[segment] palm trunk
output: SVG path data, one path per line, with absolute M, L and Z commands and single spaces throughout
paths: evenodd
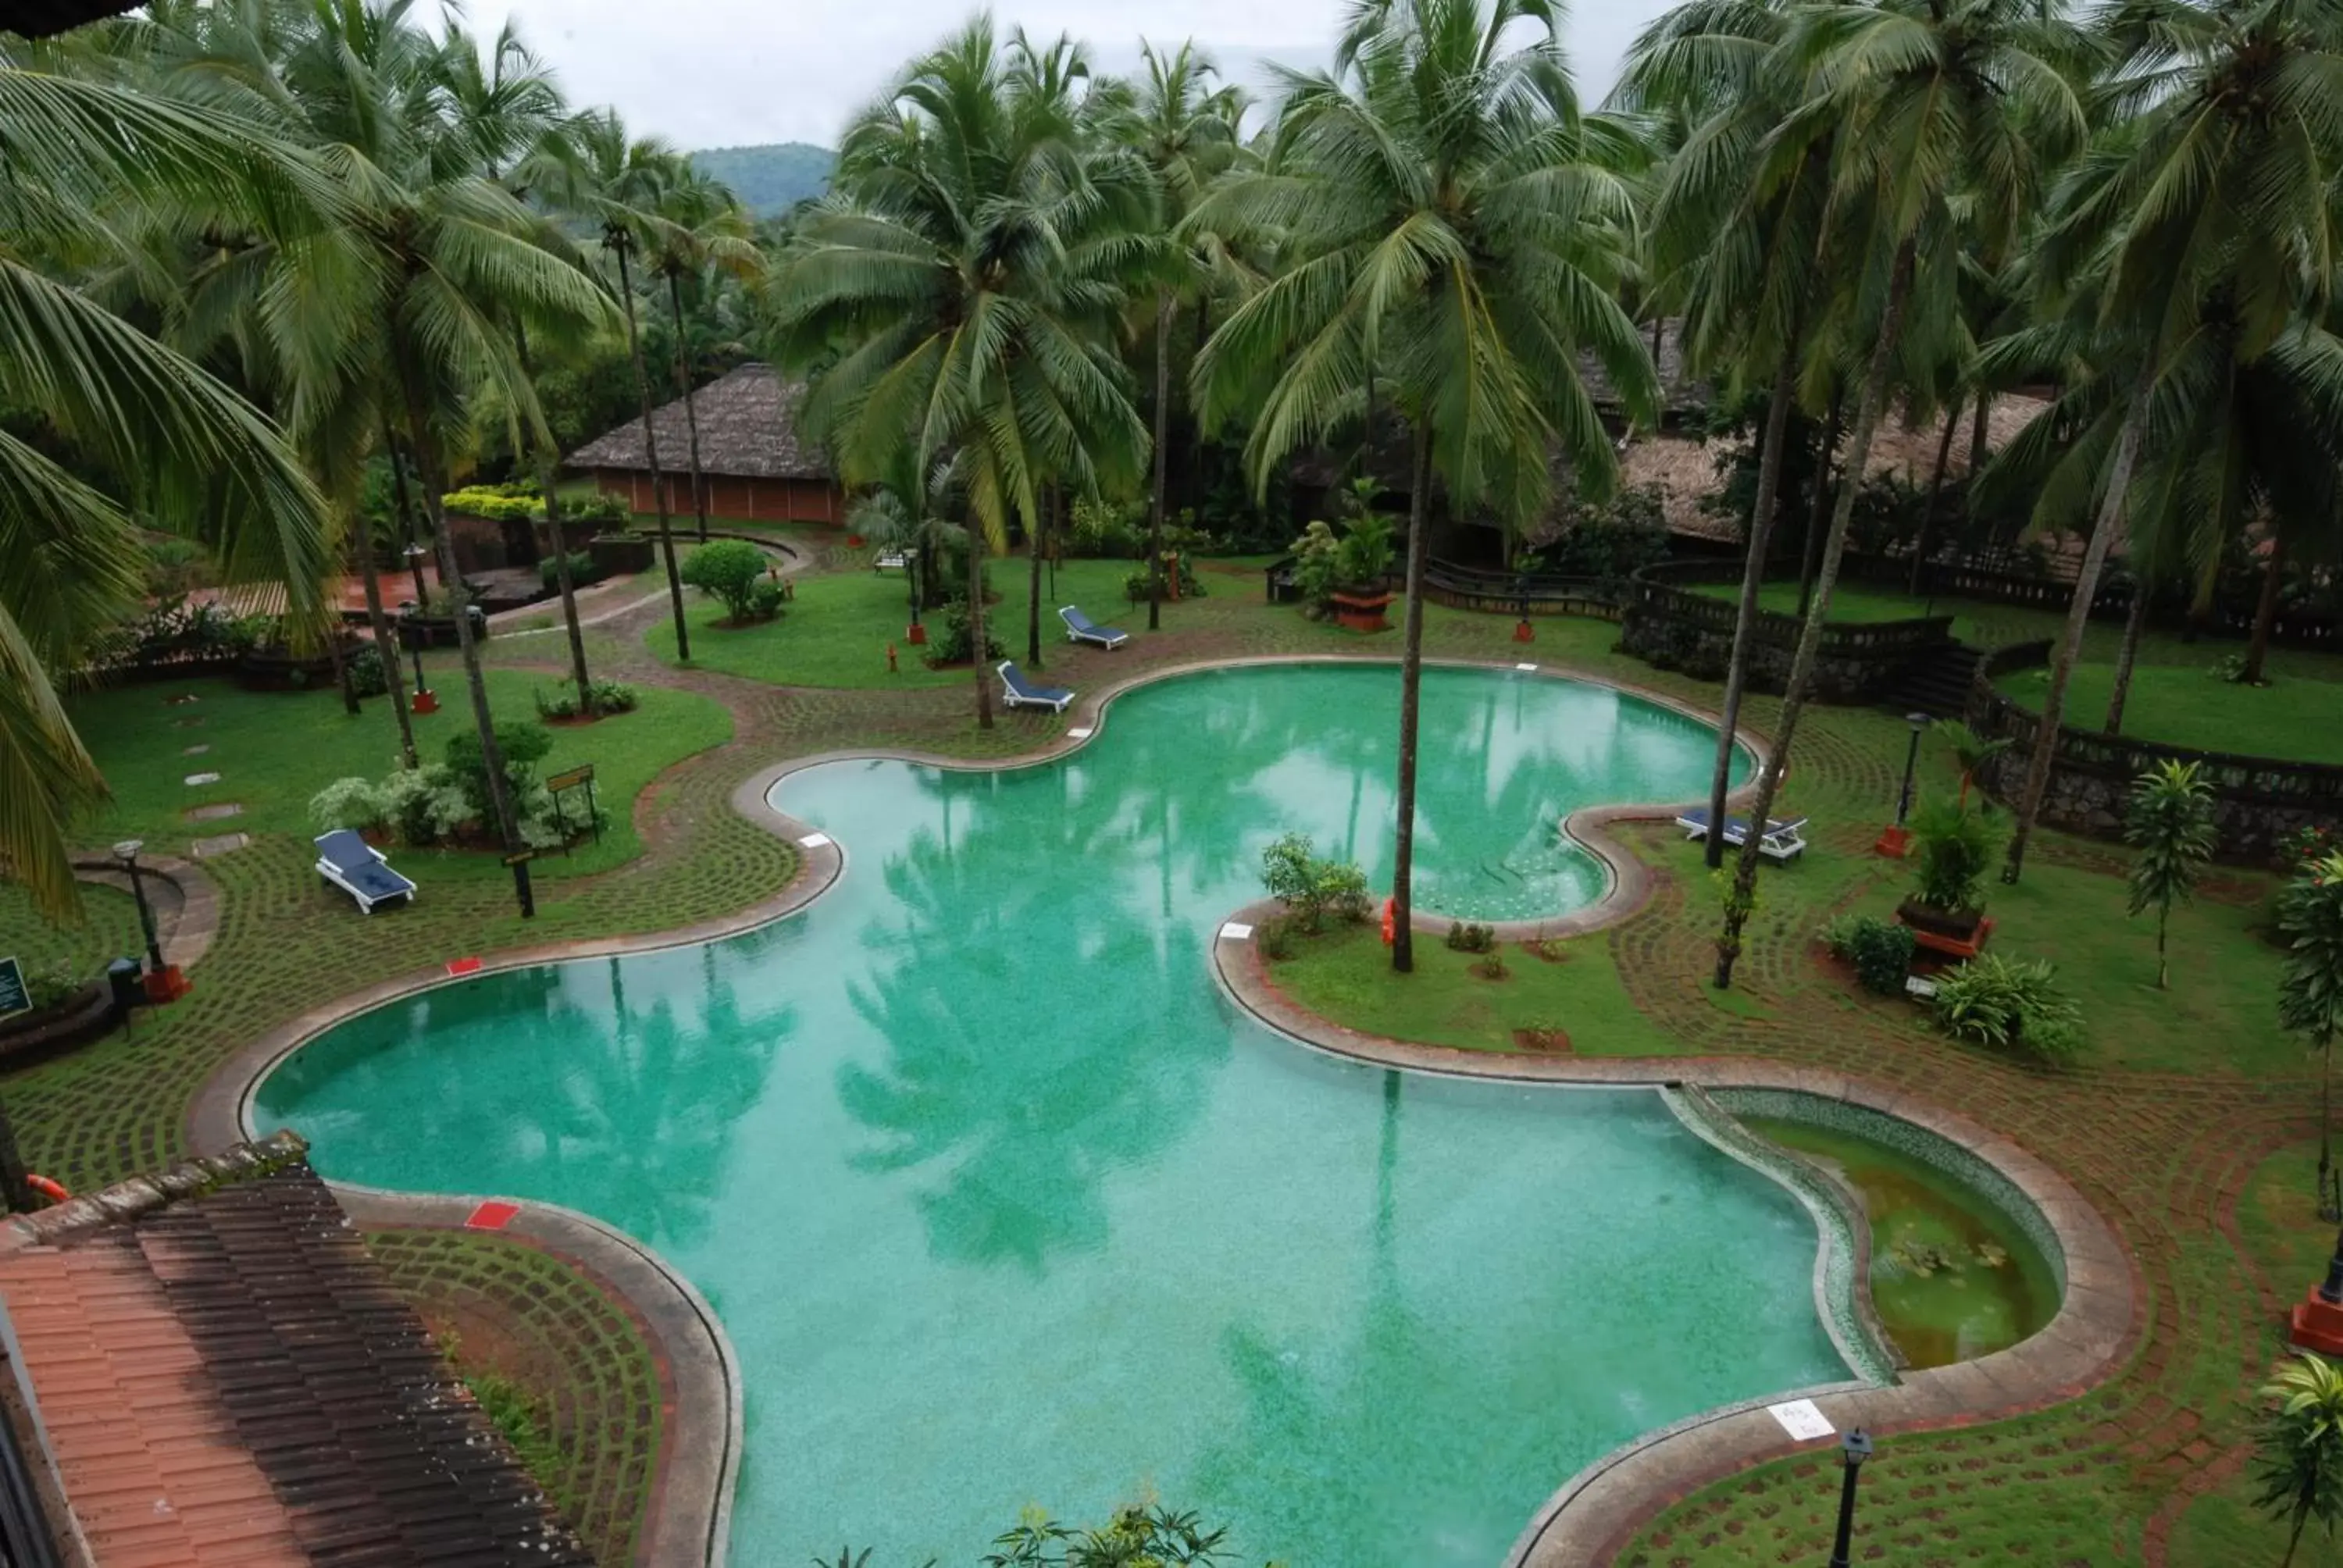
M 548 540 L 555 554 L 557 586 L 563 610 L 580 715 L 589 721 L 598 716 L 588 671 L 572 569 L 557 494 L 558 467 L 555 448 L 548 443 L 539 448 L 538 467 L 547 518 Z M 534 373 L 525 327 L 516 322 L 516 344 L 523 375 L 534 387 Z
M 971 662 L 976 682 L 978 728 L 989 730 L 995 726 L 990 682 L 995 672 L 990 668 L 985 630 L 983 580 L 984 538 L 975 518 L 970 518 L 967 532 L 969 561 L 969 611 L 971 643 Z
M 1909 594 L 1916 598 L 1920 593 L 1929 539 L 1937 514 L 1952 445 L 1959 424 L 1959 408 L 1956 405 L 1946 411 L 1944 428 L 1936 457 L 1929 491 L 1914 546 L 1914 554 L 1907 588 Z
M 343 626 L 337 602 L 327 629 L 327 648 L 333 675 L 348 716 L 357 717 L 362 711 L 343 645 Z
M 685 409 L 688 437 L 688 453 L 698 539 L 704 544 L 709 539 L 709 518 L 705 483 L 702 472 L 696 417 L 696 400 L 685 350 L 685 327 L 678 276 L 670 272 L 668 280 L 676 339 L 672 372 Z
M 2291 1568 L 2309 1514 L 2309 1510 L 2306 1507 L 2293 1510 L 2293 1521 L 2288 1537 L 2288 1545 L 2279 1568 Z
M 427 513 L 436 536 L 440 575 L 455 601 L 454 615 L 459 650 L 481 749 L 495 829 L 505 850 L 509 854 L 521 847 L 504 762 L 496 736 L 482 667 L 451 539 L 446 528 L 438 499 L 444 489 L 437 448 L 420 397 L 410 386 L 407 401 L 409 435 L 426 495 Z
M 2104 499 L 2097 516 L 2070 605 L 2062 638 L 2056 653 L 2001 879 L 2006 884 L 2016 884 L 2022 875 L 2024 856 L 2046 798 L 2057 748 L 2066 694 L 2105 562 L 2118 528 L 2142 439 L 2154 366 L 2152 357 L 2143 368 L 2117 445 Z
M 1420 412 L 1415 424 L 1405 585 L 1394 870 L 1393 969 L 1398 972 L 1412 972 L 1412 870 L 1420 712 L 1423 577 L 1428 550 L 1428 498 L 1431 481 L 1429 418 Z
M 1906 239 L 1893 263 L 1890 287 L 1861 394 L 1840 489 L 1816 571 L 1814 590 L 1797 643 L 1769 759 L 1761 771 L 1749 813 L 1750 829 L 1744 837 L 1716 948 L 1715 990 L 1728 989 L 1746 921 L 1753 910 L 1764 829 L 1784 777 L 1811 682 L 1857 495 L 1882 408 L 1910 292 L 1916 260 L 1915 242 Z
M 1028 663 L 1037 669 L 1042 666 L 1041 628 L 1041 618 L 1043 547 L 1039 517 L 1028 529 L 1029 570 Z
M 1843 431 L 1842 400 L 1835 397 L 1822 432 L 1820 452 L 1813 480 L 1813 497 L 1802 545 L 1800 591 L 1796 614 L 1803 621 L 1810 607 L 1822 543 L 1833 494 L 1831 474 Z
M 2280 603 L 2285 548 L 2284 538 L 2273 535 L 2265 565 L 2265 570 L 2241 680 L 2245 685 L 2262 685 L 2266 662 Z
M 2135 572 L 2133 601 L 2130 606 L 2114 673 L 2109 706 L 2104 728 L 2107 734 L 2119 736 L 2140 640 L 2149 607 L 2150 583 Z
M 2331 1145 L 2331 1064 L 2333 1036 L 2331 1030 L 2321 1033 L 2320 1150 L 2318 1174 L 2317 1212 L 2321 1220 L 2332 1222 L 2343 1216 L 2336 1213 L 2330 1201 L 2330 1173 L 2333 1167 Z
M 1709 830 L 1704 849 L 1706 865 L 1712 871 L 1722 866 L 1725 846 L 1723 831 L 1740 709 L 1746 688 L 1749 658 L 1770 541 L 1779 507 L 1777 494 L 1795 381 L 1795 347 L 1802 322 L 1794 319 L 1790 340 L 1777 370 L 1761 441 L 1758 489 L 1750 523 L 1745 570 L 1725 689 L 1719 736 L 1709 795 Z
M 1989 415 L 1992 395 L 1989 389 L 1981 387 L 1977 392 L 1972 423 L 1966 473 L 1967 482 L 1973 487 L 1986 460 L 1989 434 Z
M 2158 990 L 2168 990 L 2168 964 L 2167 955 L 2167 940 L 2170 903 L 2167 902 L 2160 908 L 2157 933 Z
M 421 568 L 422 555 L 414 548 L 417 541 L 406 473 L 387 413 L 383 424 L 385 451 L 392 470 L 395 504 L 407 546 L 406 558 L 412 577 L 417 616 L 427 612 L 429 600 Z
M 404 768 L 413 769 L 419 764 L 394 628 L 384 608 L 370 538 L 362 550 L 362 578 L 369 619 L 377 648 L 386 672 L 387 693 L 397 718 Z
M 1173 297 L 1168 289 L 1160 292 L 1156 317 L 1154 441 L 1149 538 L 1149 630 L 1160 629 L 1160 609 L 1162 595 L 1161 536 L 1166 501 L 1169 386 L 1169 339 L 1174 307 Z
M 629 281 L 627 247 L 621 245 L 616 251 L 629 352 L 635 376 L 645 429 L 646 456 L 652 484 L 679 661 L 689 662 L 690 655 L 680 580 L 673 548 L 669 500 L 659 465 L 649 375 L 639 336 L 634 300 Z

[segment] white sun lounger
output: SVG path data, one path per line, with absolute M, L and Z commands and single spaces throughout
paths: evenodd
M 1759 839 L 1760 853 L 1768 858 L 1786 863 L 1804 852 L 1806 845 L 1801 831 L 1810 819 L 1802 817 L 1787 820 L 1768 819 L 1765 830 Z M 1705 809 L 1694 809 L 1677 816 L 1675 824 L 1686 829 L 1689 839 L 1704 839 L 1709 830 L 1709 815 Z M 1723 835 L 1725 844 L 1738 849 L 1745 841 L 1749 825 L 1746 819 L 1736 816 L 1726 817 Z
M 1005 705 L 1012 709 L 1022 707 L 1046 708 L 1054 712 L 1062 712 L 1077 695 L 1072 689 L 1052 687 L 1036 687 L 1028 681 L 1013 661 L 1003 661 L 997 667 L 1003 687 Z
M 412 900 L 417 890 L 417 884 L 388 866 L 384 856 L 353 829 L 337 829 L 314 839 L 320 854 L 316 868 L 322 879 L 349 894 L 366 915 L 372 913 L 377 904 L 395 900 Z
M 1129 634 L 1117 628 L 1101 627 L 1092 622 L 1078 606 L 1068 605 L 1060 608 L 1058 613 L 1067 628 L 1069 642 L 1090 643 L 1109 650 L 1117 648 L 1129 640 Z

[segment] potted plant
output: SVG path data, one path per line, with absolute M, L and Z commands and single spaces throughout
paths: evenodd
M 1373 510 L 1363 510 L 1338 543 L 1333 553 L 1333 585 L 1330 597 L 1335 619 L 1348 628 L 1366 632 L 1387 630 L 1386 611 L 1393 597 L 1387 583 L 1393 554 L 1391 519 Z
M 1911 818 L 1912 852 L 1917 874 L 1916 886 L 1897 908 L 1896 919 L 1911 929 L 1919 946 L 1953 957 L 1973 958 L 1990 934 L 1991 923 L 1983 911 L 1986 878 L 2002 836 L 1987 808 L 1939 800 L 1924 805 Z

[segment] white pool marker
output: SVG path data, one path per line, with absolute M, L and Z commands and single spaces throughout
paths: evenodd
M 1527 672 L 1535 672 L 1539 668 L 1538 664 L 1532 662 L 1521 662 L 1514 666 L 1517 671 Z
M 1794 1439 L 1802 1442 L 1812 1441 L 1835 1435 L 1836 1429 L 1811 1400 L 1798 1400 L 1767 1406 L 1767 1411 Z
M 217 772 L 207 771 L 196 773 L 186 776 L 184 781 L 186 786 L 195 787 L 208 785 L 219 781 L 221 775 Z
M 820 849 L 829 845 L 833 841 L 828 835 L 815 831 L 805 836 L 799 840 L 801 847 L 807 849 Z
M 1093 729 L 1090 727 L 1082 727 L 1070 729 L 1067 733 L 1067 739 L 1073 740 L 1081 740 L 1089 739 L 1093 733 Z
M 1253 934 L 1253 927 L 1249 923 L 1231 921 L 1223 924 L 1219 932 L 1221 939 L 1230 940 L 1242 940 L 1251 939 Z

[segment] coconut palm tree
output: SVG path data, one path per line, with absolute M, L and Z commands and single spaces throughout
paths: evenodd
M 1582 350 L 1600 360 L 1638 418 L 1653 417 L 1657 387 L 1644 343 L 1614 294 L 1633 256 L 1631 194 L 1621 172 L 1636 156 L 1631 127 L 1604 116 L 1581 116 L 1560 46 L 1558 7 L 1543 0 L 1395 0 L 1360 8 L 1331 74 L 1282 73 L 1283 98 L 1263 167 L 1232 175 L 1201 203 L 1195 222 L 1240 243 L 1275 248 L 1285 269 L 1227 317 L 1200 353 L 1192 374 L 1200 412 L 1208 427 L 1252 412 L 1246 457 L 1254 485 L 1263 491 L 1276 465 L 1359 417 L 1380 387 L 1408 422 L 1413 449 L 1398 776 L 1394 968 L 1412 969 L 1410 925 L 1424 569 L 1435 477 L 1455 511 L 1483 507 L 1513 526 L 1537 517 L 1550 497 L 1549 455 L 1562 447 L 1584 489 L 1600 493 L 1615 477 L 1614 452 L 1580 370 Z
M 747 282 L 761 275 L 764 256 L 749 238 L 749 218 L 728 188 L 686 166 L 680 166 L 659 195 L 646 227 L 645 271 L 665 283 L 671 312 L 674 382 L 685 407 L 689 471 L 699 540 L 709 538 L 708 497 L 701 464 L 684 300 L 686 280 L 697 286 L 713 268 Z
M 594 223 L 601 250 L 617 269 L 617 296 L 624 315 L 627 340 L 637 387 L 679 660 L 690 658 L 681 582 L 673 545 L 669 500 L 659 458 L 650 382 L 639 327 L 631 261 L 646 248 L 644 237 L 660 199 L 685 166 L 679 154 L 659 138 L 633 138 L 616 111 L 605 108 L 577 116 L 524 166 L 524 177 L 558 208 Z
M 1912 357 L 1903 339 L 1910 318 L 1940 335 L 1950 313 L 1962 245 L 2005 255 L 2036 206 L 2046 178 L 2085 140 L 2088 123 L 2079 85 L 2087 55 L 2078 29 L 2039 0 L 1979 0 L 1951 7 L 1924 0 L 1871 0 L 1869 4 L 1801 9 L 1778 46 L 1779 66 L 1805 83 L 1805 96 L 1773 138 L 1775 167 L 1801 159 L 1826 135 L 1830 142 L 1832 222 L 1857 239 L 1834 248 L 1850 268 L 1841 286 L 1872 341 L 1845 454 L 1845 470 L 1790 671 L 1771 756 L 1759 773 L 1750 816 L 1762 822 L 1772 809 L 1807 699 L 1854 508 L 1899 357 Z M 1755 893 L 1760 836 L 1748 834 L 1738 859 L 1718 939 L 1715 986 L 1728 988 Z
M 1655 186 L 1648 220 L 1654 312 L 1681 314 L 1685 370 L 1735 387 L 1770 383 L 1759 446 L 1759 467 L 1710 788 L 1710 821 L 1724 820 L 1759 603 L 1779 502 L 1790 424 L 1812 343 L 1809 320 L 1820 312 L 1816 284 L 1827 272 L 1821 260 L 1830 159 L 1826 138 L 1786 167 L 1768 167 L 1769 135 L 1795 107 L 1802 84 L 1783 75 L 1777 48 L 1787 25 L 1787 7 L 1761 0 L 1696 0 L 1665 15 L 1639 38 L 1626 63 L 1618 101 L 1630 110 L 1661 108 L 1694 121 Z M 1711 833 L 1704 849 L 1711 870 L 1722 867 L 1723 835 Z
M 551 75 L 508 21 L 485 52 L 451 19 L 439 56 L 440 80 L 453 132 L 460 145 L 468 146 L 488 179 L 505 182 L 515 167 L 564 133 L 565 106 Z M 532 443 L 568 645 L 579 712 L 590 720 L 598 712 L 576 596 L 575 577 L 562 520 L 558 484 L 559 451 L 550 439 Z M 515 323 L 516 350 L 523 372 L 534 386 L 538 376 L 525 323 Z M 538 241 L 551 249 L 565 249 L 569 242 L 558 223 L 548 217 Z M 526 202 L 528 192 L 514 182 L 514 195 Z M 524 444 L 516 430 L 513 444 L 518 451 Z
M 1108 132 L 1139 153 L 1156 180 L 1163 232 L 1173 236 L 1213 180 L 1234 165 L 1240 150 L 1238 130 L 1244 106 L 1241 93 L 1217 85 L 1218 68 L 1190 39 L 1170 54 L 1142 41 L 1142 75 Z M 1190 243 L 1165 246 L 1161 276 L 1154 290 L 1154 364 L 1153 452 L 1149 518 L 1149 630 L 1160 628 L 1163 521 L 1165 518 L 1171 394 L 1171 338 L 1182 292 L 1203 269 L 1204 259 Z
M 0 867 L 53 919 L 76 919 L 80 904 L 65 846 L 73 819 L 105 796 L 106 784 L 63 709 L 54 681 L 143 590 L 141 523 L 203 541 L 232 580 L 282 581 L 295 634 L 311 636 L 323 628 L 334 535 L 325 505 L 268 419 L 249 402 L 64 280 L 74 266 L 117 258 L 122 233 L 106 217 L 131 202 L 196 228 L 206 224 L 283 238 L 311 233 L 338 215 L 342 196 L 329 173 L 268 130 L 112 83 L 78 79 L 25 64 L 0 48 L 0 404 L 41 421 L 46 444 L 0 432 Z M 55 460 L 58 445 L 89 459 L 86 471 L 116 477 L 106 489 Z
M 2140 111 L 2111 131 L 2064 194 L 2046 238 L 2049 276 L 2087 273 L 2101 278 L 2099 323 L 2125 343 L 2133 389 L 2112 455 L 2096 477 L 2101 499 L 2051 675 L 2002 876 L 2016 882 L 2048 787 L 2066 691 L 2102 567 L 2122 520 L 2153 406 L 2184 414 L 2225 396 L 2237 368 L 2252 364 L 2324 310 L 2342 236 L 2332 198 L 2332 171 L 2343 162 L 2343 123 L 2329 112 L 2326 95 L 2297 86 L 2343 71 L 2343 12 L 2303 0 L 2246 6 L 2209 1 L 2111 8 L 2100 31 L 2118 106 Z
M 1081 495 L 1133 485 L 1149 444 L 1110 339 L 1124 297 L 1119 278 L 1151 215 L 1148 174 L 1127 152 L 1085 145 L 1065 94 L 1036 90 L 980 17 L 914 64 L 845 136 L 830 197 L 806 212 L 769 288 L 776 357 L 810 377 L 802 420 L 830 446 L 850 485 L 883 479 L 908 443 L 922 473 L 952 460 L 968 526 L 979 726 L 993 723 L 984 653 L 982 560 L 1004 547 L 1012 523 L 1037 536 L 1045 486 L 1053 480 Z

